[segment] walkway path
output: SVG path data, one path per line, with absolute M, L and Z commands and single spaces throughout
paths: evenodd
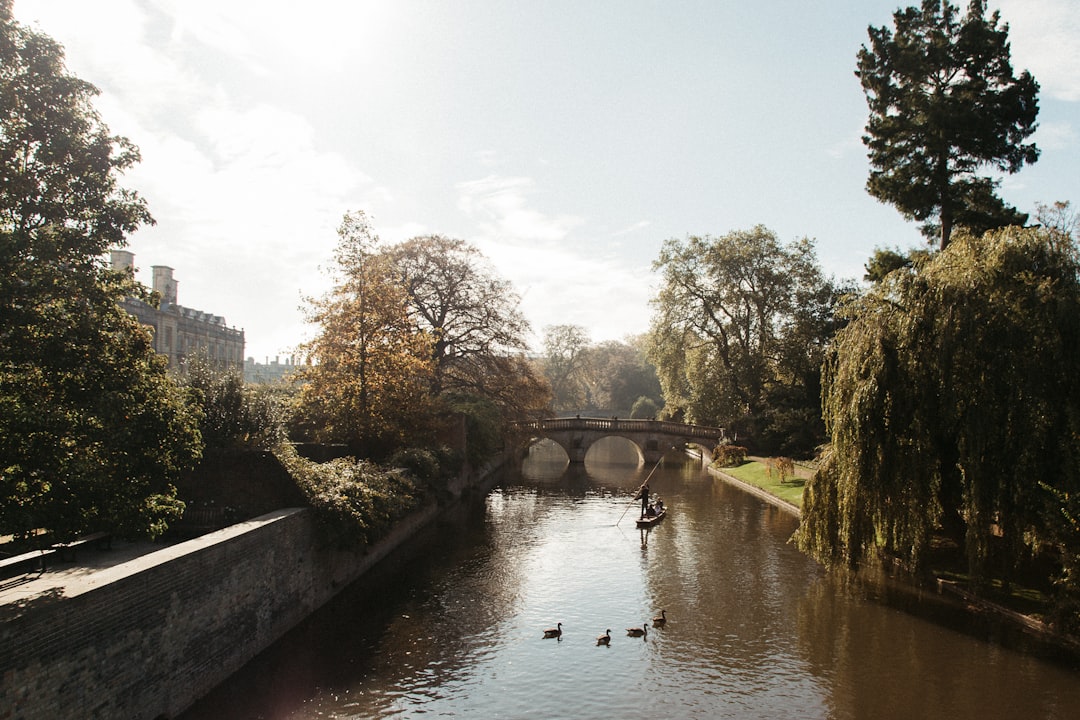
M 24 605 L 30 601 L 43 596 L 68 597 L 75 595 L 96 584 L 95 576 L 104 571 L 162 550 L 176 543 L 151 542 L 147 541 L 132 542 L 113 540 L 112 549 L 104 550 L 88 546 L 79 550 L 76 560 L 61 562 L 56 558 L 40 576 L 33 573 L 0 581 L 0 607 Z

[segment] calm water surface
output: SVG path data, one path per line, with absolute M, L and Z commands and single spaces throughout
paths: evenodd
M 1080 672 L 1072 664 L 1011 649 L 1005 631 L 992 627 L 958 630 L 947 609 L 926 614 L 938 599 L 900 594 L 884 585 L 853 584 L 827 574 L 788 544 L 795 519 L 705 474 L 698 465 L 670 457 L 653 473 L 650 485 L 670 506 L 669 516 L 650 532 L 635 529 L 631 495 L 652 468 L 594 461 L 564 470 L 565 457 L 538 452 L 480 503 L 432 531 L 351 588 L 187 713 L 183 720 L 246 718 L 286 719 L 412 717 L 545 718 L 929 718 L 1080 718 Z M 644 639 L 627 637 L 626 628 L 642 624 L 666 609 L 668 626 L 650 630 Z M 542 640 L 542 629 L 563 623 L 560 640 Z M 611 647 L 596 646 L 596 637 L 611 628 Z

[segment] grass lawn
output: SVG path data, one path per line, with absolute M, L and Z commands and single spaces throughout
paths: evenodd
M 805 479 L 800 477 L 791 478 L 782 484 L 775 472 L 771 478 L 767 473 L 765 465 L 760 462 L 748 461 L 739 466 L 718 468 L 723 472 L 744 482 L 755 486 L 800 508 L 802 503 L 802 496 Z

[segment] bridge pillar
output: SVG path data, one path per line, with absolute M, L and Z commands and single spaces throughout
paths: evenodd
M 654 449 L 647 450 L 643 449 L 642 452 L 646 465 L 652 465 L 660 461 L 664 455 L 666 450 L 652 450 Z

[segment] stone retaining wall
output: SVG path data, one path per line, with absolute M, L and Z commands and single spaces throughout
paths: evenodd
M 68 718 L 167 719 L 178 714 L 283 635 L 394 548 L 437 517 L 439 510 L 432 504 L 400 523 L 388 537 L 364 553 L 319 547 L 310 511 L 296 508 L 273 512 L 88 576 L 61 591 L 0 609 L 0 720 L 27 720 Z

